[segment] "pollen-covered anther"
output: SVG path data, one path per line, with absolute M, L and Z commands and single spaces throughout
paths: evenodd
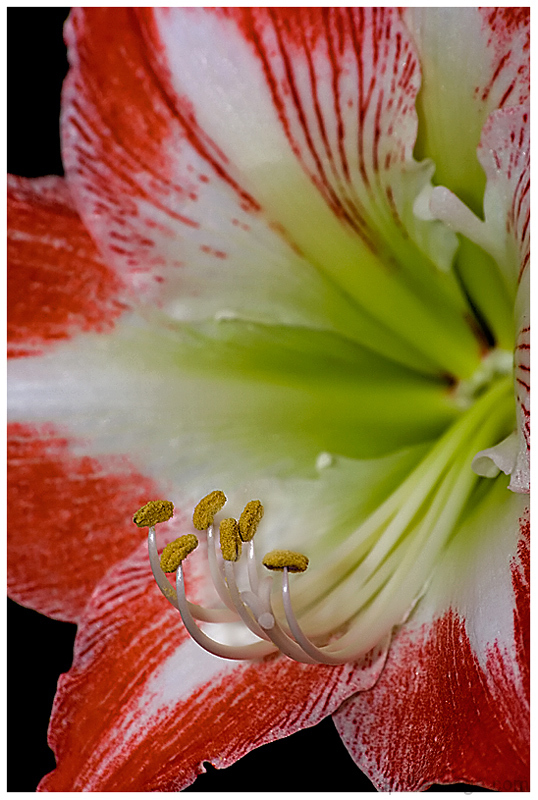
M 156 501 L 150 501 L 137 511 L 133 518 L 133 522 L 139 527 L 152 527 L 159 523 L 167 521 L 173 516 L 174 510 L 173 502 L 168 501 L 158 500 Z
M 195 528 L 200 531 L 208 529 L 213 522 L 215 514 L 225 505 L 227 499 L 224 493 L 219 490 L 215 490 L 203 498 L 196 506 L 193 513 L 193 523 Z
M 253 539 L 259 523 L 263 516 L 264 512 L 263 506 L 259 500 L 253 500 L 247 503 L 238 521 L 239 533 L 240 537 L 243 542 L 247 542 Z
M 180 537 L 174 541 L 166 545 L 161 555 L 160 564 L 163 572 L 168 573 L 175 572 L 180 564 L 189 554 L 195 550 L 198 545 L 198 538 L 193 534 L 189 534 Z
M 220 543 L 222 554 L 224 560 L 234 562 L 238 560 L 241 554 L 242 545 L 237 521 L 232 518 L 221 520 L 220 527 Z
M 289 572 L 303 572 L 307 569 L 309 561 L 307 557 L 300 553 L 287 550 L 275 550 L 266 554 L 262 562 L 267 569 L 274 571 L 282 571 L 287 568 Z

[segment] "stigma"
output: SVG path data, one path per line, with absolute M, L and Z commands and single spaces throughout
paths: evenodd
M 193 526 L 207 538 L 207 567 L 222 604 L 215 608 L 206 608 L 190 602 L 186 596 L 183 561 L 198 547 L 198 537 L 193 534 L 184 535 L 167 545 L 159 557 L 156 540 L 155 525 L 170 518 L 173 512 L 173 505 L 167 501 L 152 501 L 137 512 L 133 519 L 138 526 L 149 526 L 148 541 L 149 560 L 156 582 L 165 598 L 178 610 L 184 625 L 190 635 L 201 647 L 218 657 L 236 660 L 261 658 L 279 652 L 296 661 L 311 664 L 343 664 L 354 657 L 348 648 L 339 648 L 338 642 L 319 647 L 305 635 L 293 610 L 290 594 L 289 573 L 304 573 L 310 563 L 306 555 L 290 550 L 272 550 L 258 562 L 255 550 L 254 535 L 265 512 L 259 499 L 248 502 L 238 520 L 231 518 L 221 520 L 217 537 L 214 518 L 227 501 L 224 493 L 215 490 L 202 499 L 193 511 Z M 200 627 L 199 622 L 226 624 L 241 622 L 257 639 L 251 644 L 227 645 L 210 637 Z M 247 587 L 238 589 L 237 571 L 243 563 L 246 567 Z M 175 591 L 166 574 L 175 573 Z M 262 564 L 268 572 L 260 574 Z

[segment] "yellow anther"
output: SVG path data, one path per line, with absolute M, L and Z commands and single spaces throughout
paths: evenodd
M 239 534 L 243 542 L 247 542 L 253 539 L 259 523 L 264 513 L 264 508 L 260 501 L 254 500 L 247 503 L 241 515 L 238 523 L 239 529 Z
M 223 557 L 225 561 L 237 561 L 241 554 L 242 547 L 238 527 L 237 521 L 232 518 L 221 520 L 220 527 L 220 544 Z
M 168 573 L 175 572 L 180 564 L 191 552 L 195 550 L 198 545 L 198 538 L 193 534 L 187 534 L 166 545 L 161 555 L 160 564 L 163 572 Z
M 156 501 L 150 501 L 137 511 L 133 518 L 133 522 L 139 527 L 151 527 L 159 523 L 167 521 L 173 516 L 174 510 L 173 502 L 168 501 L 158 500 Z
M 227 499 L 224 493 L 220 489 L 212 492 L 202 499 L 197 505 L 194 510 L 193 517 L 193 523 L 195 528 L 199 530 L 206 530 L 209 526 L 213 524 L 214 515 L 225 505 Z
M 299 553 L 286 550 L 274 550 L 265 555 L 263 559 L 263 565 L 270 570 L 282 571 L 285 567 L 291 572 L 303 572 L 307 569 L 309 561 L 307 557 Z

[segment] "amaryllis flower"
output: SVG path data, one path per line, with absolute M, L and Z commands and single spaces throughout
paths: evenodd
M 252 749 L 332 716 L 352 757 L 380 790 L 410 790 L 459 781 L 512 791 L 528 787 L 528 214 L 528 15 L 526 9 L 176 9 L 90 8 L 73 12 L 65 29 L 71 68 L 63 90 L 61 127 L 65 178 L 10 179 L 10 405 L 11 499 L 9 580 L 11 596 L 24 605 L 79 626 L 72 669 L 60 678 L 49 730 L 58 766 L 38 787 L 44 791 L 174 791 L 190 785 L 206 761 L 224 768 Z M 181 599 L 183 569 L 159 590 L 150 568 L 145 529 L 133 525 L 132 515 L 149 500 L 173 500 L 176 514 L 157 528 L 156 548 L 193 533 L 192 509 L 213 490 L 224 491 L 228 502 L 215 518 L 235 519 L 252 499 L 265 506 L 254 539 L 222 562 L 210 527 L 184 562 L 188 607 Z M 274 549 L 297 552 L 288 565 L 306 572 L 289 577 L 290 607 L 279 574 L 262 576 L 264 555 Z M 175 607 L 178 603 L 194 614 L 192 641 Z M 234 522 L 223 525 L 236 544 Z M 268 565 L 286 566 L 279 554 Z

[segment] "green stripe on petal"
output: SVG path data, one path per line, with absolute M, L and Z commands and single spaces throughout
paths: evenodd
M 179 397 L 175 424 L 181 425 L 188 407 L 192 410 L 192 429 L 215 426 L 215 447 L 219 446 L 219 430 L 227 442 L 235 436 L 245 445 L 279 453 L 279 459 L 295 459 L 295 451 L 303 453 L 312 465 L 321 450 L 357 459 L 374 457 L 436 437 L 460 413 L 450 397 L 448 384 L 411 371 L 335 334 L 298 327 L 260 325 L 233 320 L 193 325 L 174 325 L 159 334 L 149 331 L 126 340 L 126 359 L 134 352 L 146 363 L 145 372 L 149 369 L 181 377 L 190 388 Z M 197 422 L 194 410 L 205 419 Z
M 172 476 L 188 488 L 203 476 L 211 476 L 211 485 L 226 485 L 228 490 L 254 476 L 314 475 L 320 452 L 366 460 L 435 438 L 461 414 L 446 383 L 410 371 L 334 334 L 284 326 L 266 326 L 229 320 L 195 325 L 146 326 L 139 320 L 126 317 L 109 337 L 87 336 L 59 347 L 45 358 L 13 362 L 11 406 L 13 419 L 48 420 L 60 423 L 79 441 L 88 441 L 90 453 L 130 452 L 142 469 L 167 483 Z

